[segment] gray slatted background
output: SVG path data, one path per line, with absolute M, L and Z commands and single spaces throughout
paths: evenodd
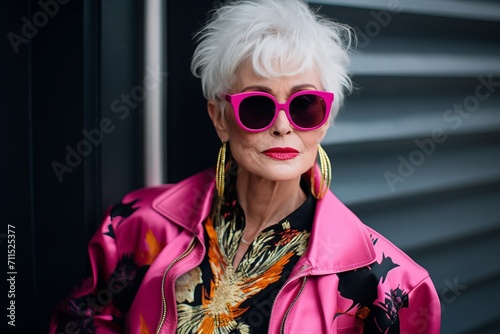
M 359 89 L 347 99 L 347 103 L 324 141 L 324 146 L 332 161 L 334 176 L 331 189 L 366 223 L 384 234 L 430 272 L 442 301 L 442 333 L 499 333 L 500 323 L 500 5 L 499 1 L 417 0 L 318 0 L 309 2 L 314 6 L 321 5 L 320 13 L 356 27 L 359 33 L 359 48 L 353 59 L 351 71 Z

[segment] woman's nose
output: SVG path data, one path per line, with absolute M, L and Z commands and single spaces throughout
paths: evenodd
M 284 110 L 280 110 L 277 118 L 271 129 L 270 129 L 273 135 L 278 136 L 284 135 L 288 134 L 292 132 L 292 127 L 288 119 Z

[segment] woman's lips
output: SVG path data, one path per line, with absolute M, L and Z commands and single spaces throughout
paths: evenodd
M 292 148 L 284 147 L 285 148 L 280 147 L 276 147 L 274 148 L 268 149 L 262 152 L 265 154 L 265 155 L 273 159 L 280 160 L 289 160 L 294 158 L 299 155 L 298 151 Z

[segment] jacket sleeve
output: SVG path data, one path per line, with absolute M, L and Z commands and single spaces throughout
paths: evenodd
M 72 333 L 123 333 L 123 317 L 124 319 L 123 294 L 135 279 L 129 274 L 131 273 L 120 269 L 120 260 L 115 238 L 113 220 L 108 213 L 101 227 L 92 238 L 89 244 L 89 251 L 91 275 L 85 279 L 75 289 L 69 298 L 59 305 L 51 320 L 49 333 L 53 334 Z
M 441 310 L 440 301 L 434 286 L 429 276 L 419 283 L 416 287 L 409 292 L 408 299 L 408 308 L 401 308 L 399 312 L 400 333 L 440 334 Z
M 124 333 L 126 318 L 139 288 L 151 264 L 167 242 L 167 236 L 164 219 L 158 219 L 156 212 L 152 210 L 152 201 L 172 185 L 159 185 L 161 186 L 143 188 L 135 190 L 124 197 L 121 202 L 109 208 L 101 226 L 89 242 L 90 275 L 79 284 L 68 298 L 58 306 L 52 316 L 49 333 L 53 334 L 74 333 L 92 333 L 109 334 Z
M 60 304 L 51 319 L 50 334 L 75 333 L 121 333 L 120 325 L 114 322 L 114 318 L 118 315 L 113 300 L 118 289 L 116 285 L 121 283 L 114 273 L 118 263 L 118 257 L 116 243 L 114 237 L 112 219 L 108 214 L 101 227 L 92 238 L 89 244 L 89 254 L 92 273 L 77 286 L 69 298 Z

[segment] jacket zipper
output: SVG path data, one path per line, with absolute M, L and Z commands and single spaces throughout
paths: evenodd
M 159 334 L 162 327 L 165 321 L 166 315 L 166 310 L 167 308 L 165 294 L 165 282 L 166 276 L 169 270 L 178 262 L 183 259 L 192 252 L 195 247 L 196 243 L 195 241 L 196 237 L 193 237 L 193 238 L 187 250 L 179 256 L 168 266 L 164 272 L 162 280 L 161 290 L 162 298 L 162 316 L 160 322 L 157 327 L 156 334 Z
M 291 278 L 289 276 L 289 278 L 280 289 L 276 295 L 273 301 L 273 306 L 271 310 L 271 317 L 272 315 L 275 303 L 278 298 L 278 297 L 284 289 L 289 283 L 297 278 L 301 275 L 303 271 L 307 269 L 309 267 L 306 265 L 304 265 L 299 271 L 296 275 Z M 271 323 L 271 322 L 269 322 L 269 325 L 268 332 L 271 332 L 269 331 Z M 303 288 L 302 286 L 301 289 L 299 292 L 299 294 L 300 294 Z M 303 284 L 304 286 L 304 281 Z
M 286 320 L 291 310 L 297 301 L 303 291 L 307 280 L 307 276 L 303 276 L 303 281 L 300 289 L 298 293 L 288 308 L 284 316 L 281 324 L 280 333 L 284 334 L 284 329 Z

